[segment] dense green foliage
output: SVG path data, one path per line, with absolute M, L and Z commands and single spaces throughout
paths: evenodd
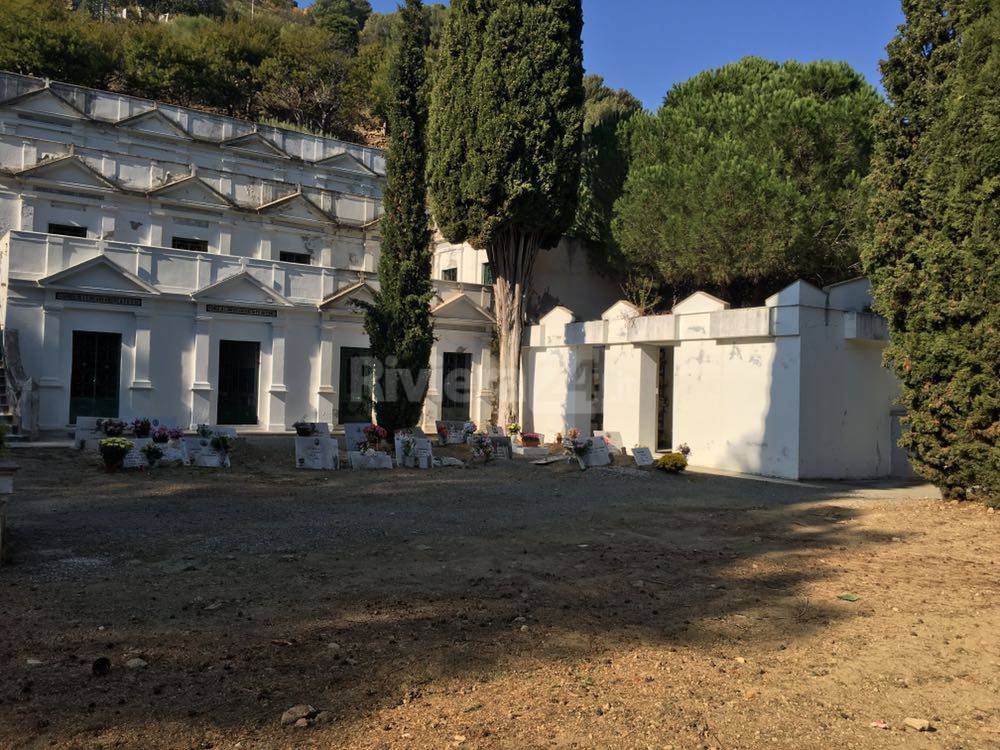
M 541 232 L 551 241 L 568 228 L 575 210 L 582 120 L 582 16 L 579 0 L 459 0 L 453 3 L 442 43 L 431 111 L 430 138 L 430 190 L 435 219 L 447 238 L 453 242 L 466 241 L 487 248 L 500 233 L 510 228 Z
M 407 0 L 401 12 L 401 32 L 399 46 L 390 66 L 390 88 L 395 93 L 390 106 L 388 126 L 387 180 L 383 200 L 384 211 L 381 221 L 381 252 L 379 263 L 380 288 L 371 304 L 365 305 L 365 325 L 374 358 L 383 365 L 375 407 L 378 423 L 391 432 L 416 425 L 420 418 L 427 385 L 426 380 L 434 338 L 429 303 L 433 291 L 430 279 L 432 261 L 431 234 L 426 208 L 426 148 L 425 137 L 427 116 L 425 51 L 427 35 L 426 17 L 420 0 Z
M 433 216 L 446 238 L 453 242 L 467 241 L 486 250 L 494 278 L 494 306 L 497 316 L 500 358 L 499 418 L 510 419 L 518 410 L 519 349 L 523 320 L 523 300 L 539 248 L 554 243 L 571 225 L 576 209 L 583 113 L 582 16 L 580 0 L 453 0 L 442 40 L 436 69 L 429 128 L 429 186 Z
M 629 165 L 627 138 L 623 125 L 636 113 L 642 110 L 641 103 L 628 91 L 611 89 L 604 84 L 604 79 L 597 75 L 587 75 L 584 79 L 585 104 L 584 109 L 583 140 L 577 210 L 570 233 L 578 239 L 583 240 L 598 268 L 621 265 L 621 258 L 616 252 L 611 226 L 614 204 L 621 195 Z
M 785 283 L 801 277 L 818 284 L 832 283 L 858 271 L 859 247 L 865 234 L 863 177 L 868 173 L 872 144 L 872 117 L 881 105 L 877 92 L 846 64 L 826 62 L 781 64 L 747 57 L 736 63 L 704 72 L 672 88 L 657 114 L 631 120 L 631 168 L 615 212 L 614 236 L 629 262 L 644 268 L 681 295 L 694 288 L 710 288 L 733 302 L 757 301 Z
M 192 106 L 248 119 L 285 124 L 308 131 L 380 144 L 391 97 L 388 84 L 389 64 L 399 36 L 398 14 L 372 14 L 368 0 L 319 0 L 306 12 L 296 11 L 290 0 L 255 0 L 253 15 L 247 0 L 143 0 L 125 3 L 120 0 L 81 0 L 75 10 L 63 0 L 4 0 L 0 5 L 0 69 Z M 447 9 L 438 4 L 423 10 L 440 30 Z M 131 9 L 128 21 L 117 15 L 125 7 Z
M 1000 5 L 989 0 L 903 0 L 906 22 L 888 47 L 888 59 L 883 65 L 884 85 L 893 106 L 877 119 L 877 148 L 870 180 L 875 190 L 872 210 L 876 235 L 864 258 L 873 283 L 877 310 L 888 318 L 893 339 L 886 356 L 901 379 L 909 429 L 902 439 L 918 471 L 949 494 L 1000 495 L 1000 173 Z

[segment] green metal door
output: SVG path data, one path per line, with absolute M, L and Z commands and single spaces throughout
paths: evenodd
M 258 423 L 258 394 L 259 342 L 251 341 L 232 341 L 222 340 L 219 345 L 218 396 L 217 423 L 221 425 L 249 425 Z
M 119 413 L 120 372 L 121 366 L 121 334 L 116 333 L 85 331 L 73 331 L 72 346 L 72 361 L 69 422 L 75 424 L 78 416 L 117 418 Z

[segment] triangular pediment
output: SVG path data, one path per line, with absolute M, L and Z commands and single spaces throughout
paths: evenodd
M 192 295 L 196 299 L 209 299 L 229 303 L 274 306 L 289 306 L 293 303 L 245 270 L 201 289 Z
M 316 164 L 345 171 L 351 172 L 355 174 L 370 176 L 376 174 L 366 166 L 349 152 L 345 151 L 325 158 L 315 162 Z
M 279 218 L 302 221 L 319 221 L 330 222 L 331 218 L 311 200 L 306 197 L 300 191 L 262 206 L 257 210 L 261 213 L 265 213 Z
M 493 316 L 470 299 L 466 294 L 459 292 L 446 301 L 432 308 L 431 312 L 436 319 L 459 320 L 469 322 L 494 322 Z
M 135 295 L 157 295 L 161 293 L 153 286 L 103 255 L 100 255 L 51 275 L 39 281 L 40 286 L 51 286 L 96 293 L 115 293 Z
M 727 309 L 730 307 L 729 303 L 721 299 L 703 291 L 697 291 L 675 304 L 672 309 L 672 313 L 677 314 L 692 314 L 709 313 Z
M 156 108 L 127 118 L 117 122 L 118 126 L 150 135 L 175 139 L 191 140 L 190 134 Z
M 45 88 L 23 94 L 3 102 L 1 106 L 11 106 L 19 112 L 69 120 L 89 120 L 85 114 L 47 88 Z
M 190 176 L 164 185 L 153 190 L 149 194 L 162 198 L 184 203 L 191 203 L 221 207 L 232 207 L 232 203 L 198 177 Z
M 290 158 L 288 154 L 276 145 L 256 131 L 249 134 L 241 136 L 224 141 L 220 144 L 223 147 L 263 156 L 286 158 Z
M 601 314 L 602 320 L 611 320 L 628 319 L 640 316 L 640 310 L 633 304 L 626 300 L 619 300 Z
M 72 155 L 68 155 L 46 160 L 19 171 L 17 176 L 28 177 L 35 177 L 70 187 L 105 191 L 117 189 L 117 186 L 77 157 Z
M 370 303 L 374 301 L 375 288 L 362 279 L 354 284 L 343 287 L 325 299 L 320 303 L 320 309 L 326 311 L 346 311 L 356 313 L 361 312 L 355 302 L 360 301 Z

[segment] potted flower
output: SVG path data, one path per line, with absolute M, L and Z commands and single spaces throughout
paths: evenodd
M 668 452 L 659 457 L 655 463 L 656 468 L 663 471 L 676 474 L 682 472 L 687 466 L 688 462 L 686 456 L 680 452 Z
M 447 440 L 448 434 L 447 427 L 440 423 L 437 427 L 437 433 L 440 445 L 443 446 L 447 445 Z
M 566 454 L 568 458 L 575 458 L 582 470 L 587 468 L 584 457 L 591 448 L 593 444 L 593 439 L 581 439 L 580 432 L 577 428 L 573 428 L 567 431 L 566 439 L 562 441 Z
M 403 465 L 411 468 L 416 466 L 416 440 L 414 436 L 410 435 L 406 435 L 400 438 L 400 446 L 402 451 L 403 461 Z
M 521 447 L 539 447 L 542 437 L 540 434 L 532 432 L 528 432 L 526 433 L 521 433 L 520 440 Z
M 516 437 L 520 433 L 521 429 L 520 425 L 515 421 L 513 421 L 508 424 L 508 435 L 512 437 Z
M 170 431 L 166 428 L 161 426 L 149 433 L 153 443 L 161 445 L 166 444 L 170 439 Z
M 387 431 L 382 427 L 374 424 L 370 424 L 362 429 L 365 436 L 365 447 L 373 451 L 378 450 L 379 446 L 387 438 Z
M 167 431 L 168 438 L 170 441 L 175 443 L 181 439 L 184 435 L 183 429 L 175 428 L 169 428 Z
M 141 449 L 150 467 L 155 466 L 159 460 L 163 457 L 164 451 L 161 446 L 162 444 L 155 441 L 155 438 L 154 441 L 146 444 Z
M 316 427 L 315 423 L 300 421 L 298 421 L 293 424 L 293 428 L 294 428 L 298 437 L 312 437 L 316 432 Z
M 213 435 L 213 431 L 209 425 L 205 424 L 199 424 L 197 427 L 197 433 L 199 437 L 205 440 L 210 439 Z
M 109 473 L 115 471 L 120 468 L 126 455 L 133 449 L 134 445 L 131 441 L 121 437 L 108 437 L 99 441 L 99 450 L 106 469 Z
M 470 420 L 465 422 L 463 426 L 463 436 L 466 442 L 474 434 L 477 432 L 477 427 L 476 423 Z
M 124 433 L 126 426 L 123 421 L 116 419 L 98 419 L 96 425 L 97 429 L 103 432 L 106 437 L 121 437 Z
M 131 426 L 134 434 L 136 438 L 148 438 L 150 435 L 152 427 L 151 420 L 145 417 L 141 417 L 133 420 Z
M 229 435 L 221 434 L 217 434 L 212 437 L 210 443 L 212 448 L 223 458 L 229 454 L 233 444 L 232 439 Z
M 471 435 L 470 442 L 472 449 L 472 454 L 473 458 L 482 458 L 486 464 L 493 458 L 494 450 L 494 445 L 492 440 L 488 434 L 482 432 Z

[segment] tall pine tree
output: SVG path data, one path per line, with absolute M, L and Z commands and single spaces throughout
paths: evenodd
M 524 320 L 523 301 L 539 249 L 553 245 L 572 223 L 576 206 L 583 115 L 582 14 L 580 0 L 453 0 L 438 57 L 429 126 L 429 186 L 433 216 L 447 240 L 485 248 L 492 270 L 500 354 L 499 418 L 512 418 L 518 413 L 520 348 Z
M 431 235 L 426 207 L 426 73 L 425 58 L 428 30 L 421 0 L 407 0 L 401 11 L 400 42 L 391 66 L 390 81 L 392 95 L 388 119 L 387 179 L 383 199 L 384 212 L 381 222 L 381 254 L 378 267 L 380 287 L 372 303 L 365 305 L 365 329 L 369 336 L 373 356 L 381 365 L 375 407 L 378 423 L 391 432 L 416 425 L 419 420 L 427 388 L 427 376 L 434 336 L 429 304 L 433 291 L 430 278 L 432 264 Z
M 864 258 L 874 286 L 877 310 L 889 319 L 892 341 L 886 356 L 901 379 L 909 428 L 902 441 L 919 473 L 953 496 L 973 494 L 997 497 L 1000 487 L 1000 181 L 1000 3 L 993 0 L 903 0 L 906 22 L 888 46 L 888 58 L 883 64 L 883 82 L 892 105 L 877 121 L 877 145 L 871 178 L 875 193 L 872 210 L 877 233 Z

